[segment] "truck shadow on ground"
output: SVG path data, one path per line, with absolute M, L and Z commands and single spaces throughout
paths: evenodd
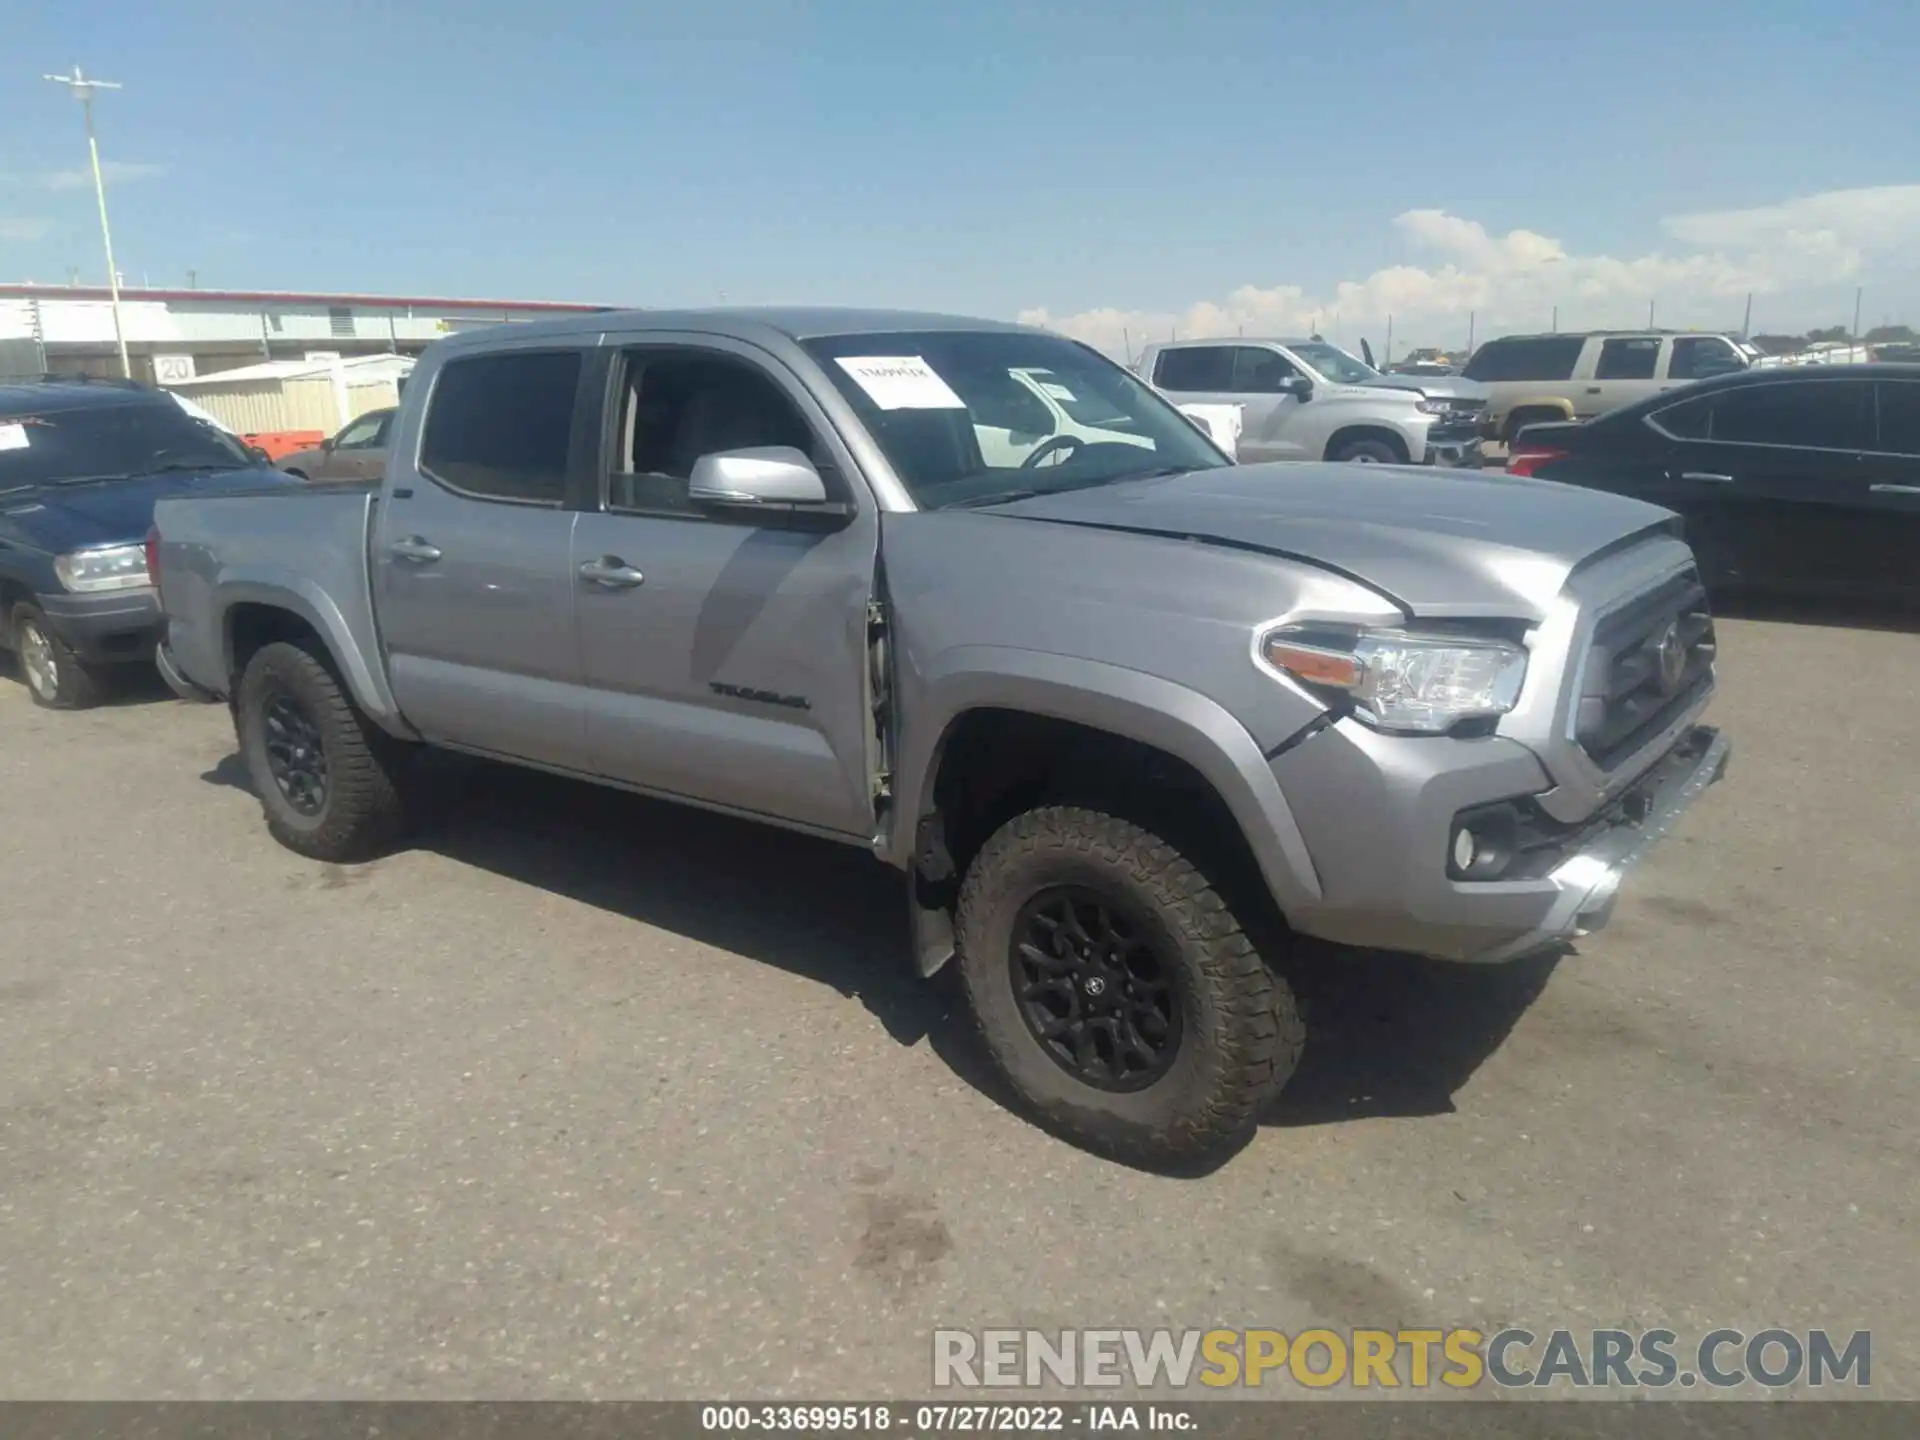
M 803 976 L 861 1003 L 896 1042 L 909 1047 L 926 1040 L 958 1076 L 1010 1110 L 1022 1109 L 991 1067 L 970 1025 L 951 968 L 927 982 L 913 972 L 903 884 L 893 872 L 854 848 L 513 767 L 448 760 L 430 821 L 414 839 L 416 848 Z M 1303 942 L 1296 981 L 1308 1021 L 1308 1049 L 1292 1080 L 1261 1117 L 1268 1126 L 1302 1126 L 1388 1116 L 1413 1117 L 1452 1113 L 1453 1098 L 1543 990 L 1559 957 L 1488 967 L 1461 966 Z M 211 783 L 249 790 L 239 757 L 230 755 L 201 778 Z

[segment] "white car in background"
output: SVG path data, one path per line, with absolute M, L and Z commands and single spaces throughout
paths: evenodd
M 1147 449 L 1155 448 L 1151 439 L 1113 425 L 1113 421 L 1125 422 L 1128 417 L 1098 396 L 1078 394 L 1050 370 L 1015 367 L 1007 372 L 1016 384 L 1000 394 L 1001 405 L 977 409 L 974 428 L 985 462 L 999 469 L 1031 463 L 1046 466 L 1049 457 L 1033 458 L 1045 447 L 1058 454 L 1060 464 L 1077 449 L 1090 444 L 1119 443 Z M 983 423 L 978 417 L 983 409 L 994 421 L 1005 420 L 1007 424 Z

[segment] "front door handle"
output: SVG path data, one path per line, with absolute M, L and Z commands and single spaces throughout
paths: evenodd
M 1585 393 L 1592 395 L 1596 395 L 1602 393 L 1600 386 L 1588 386 Z
M 1683 472 L 1680 478 L 1685 481 L 1718 484 L 1735 484 L 1735 477 L 1730 475 L 1707 472 Z
M 644 584 L 644 575 L 639 570 L 627 565 L 623 560 L 615 556 L 603 556 L 597 560 L 584 563 L 579 567 L 579 574 L 584 581 L 604 588 L 617 590 L 634 588 Z
M 1871 493 L 1920 496 L 1920 486 L 1898 484 L 1894 483 L 1875 483 L 1870 486 Z
M 442 551 L 419 536 L 410 536 L 391 543 L 389 553 L 400 559 L 421 564 L 433 563 L 441 558 Z

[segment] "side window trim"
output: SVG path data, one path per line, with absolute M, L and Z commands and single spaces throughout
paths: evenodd
M 1675 435 L 1657 423 L 1657 417 L 1680 404 L 1693 403 L 1692 399 L 1661 408 L 1644 417 L 1646 423 L 1667 438 L 1680 443 L 1710 443 L 1716 445 L 1778 451 L 1808 452 L 1827 455 L 1856 455 L 1864 453 L 1877 453 L 1858 446 L 1840 446 L 1789 444 L 1772 441 L 1746 440 L 1722 436 L 1714 433 L 1717 407 L 1714 403 L 1720 396 L 1709 397 L 1708 408 L 1709 417 L 1708 434 L 1703 437 L 1690 437 Z M 1776 381 L 1721 393 L 1742 393 L 1746 390 L 1770 390 L 1797 383 L 1790 377 L 1782 377 Z M 1870 404 L 1875 408 L 1873 438 L 1877 444 L 1877 395 L 1870 384 Z M 1848 383 L 1844 380 L 1836 382 L 1798 382 L 1803 383 Z
M 630 356 L 647 351 L 691 352 L 730 360 L 758 371 L 781 392 L 829 454 L 831 473 L 822 473 L 831 499 L 840 501 L 848 510 L 840 523 L 874 504 L 847 441 L 801 376 L 779 356 L 759 346 L 729 337 L 690 332 L 614 332 L 601 337 L 605 346 L 605 372 L 598 378 L 597 439 L 586 448 L 593 470 L 579 509 L 614 516 L 755 527 L 794 521 L 794 517 L 753 517 L 647 508 L 615 508 L 610 502 L 612 478 L 628 434 Z
M 1911 459 L 1920 454 L 1920 446 L 1912 451 L 1889 448 L 1884 444 L 1882 417 L 1884 413 L 1883 399 L 1890 392 L 1903 386 L 1912 393 L 1912 404 L 1920 412 L 1920 380 L 1896 380 L 1879 379 L 1872 384 L 1873 410 L 1872 444 L 1860 453 L 1904 459 Z
M 573 476 L 577 465 L 581 407 L 587 399 L 589 379 L 595 368 L 592 362 L 596 337 L 584 337 L 578 342 L 556 344 L 550 341 L 498 347 L 451 355 L 436 367 L 415 436 L 415 451 L 408 468 L 443 491 L 471 502 L 528 508 L 560 510 L 570 508 Z M 439 397 L 441 382 L 448 369 L 462 363 L 514 356 L 552 354 L 579 356 L 580 362 L 568 428 L 569 442 L 561 494 L 553 499 L 491 495 L 469 490 L 442 477 L 427 467 L 425 455 L 427 435 Z

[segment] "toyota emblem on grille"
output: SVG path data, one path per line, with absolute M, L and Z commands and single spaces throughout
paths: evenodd
M 1657 682 L 1662 695 L 1671 696 L 1677 693 L 1683 680 L 1687 664 L 1687 653 L 1679 632 L 1679 622 L 1675 621 L 1664 627 L 1654 648 Z

